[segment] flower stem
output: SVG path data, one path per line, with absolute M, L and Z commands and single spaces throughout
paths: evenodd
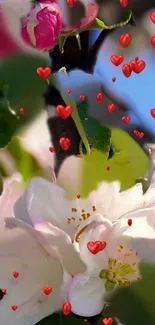
M 87 154 L 88 156 L 91 152 L 91 151 L 88 140 L 86 136 L 86 134 L 80 119 L 76 105 L 77 104 L 72 103 L 65 98 L 64 97 L 62 93 L 60 92 L 62 97 L 64 101 L 67 105 L 71 105 L 73 107 L 73 111 L 71 115 L 73 119 L 80 136 L 83 143 L 86 149 Z

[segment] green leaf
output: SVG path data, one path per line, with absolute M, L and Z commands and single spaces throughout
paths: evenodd
M 60 313 L 56 313 L 42 320 L 38 323 L 35 325 L 84 325 L 84 319 L 79 318 L 72 314 L 70 315 L 65 316 L 62 312 L 58 312 Z M 85 324 L 90 325 L 90 323 L 88 322 Z
M 23 54 L 24 55 L 8 57 L 2 60 L 0 64 L 0 85 L 8 86 L 8 98 L 11 107 L 20 117 L 16 126 L 16 130 L 34 118 L 43 107 L 44 103 L 43 94 L 47 86 L 46 81 L 42 79 L 37 75 L 36 70 L 39 66 L 40 67 L 46 68 L 49 64 L 48 58 L 40 56 L 35 56 Z M 22 116 L 19 112 L 20 108 L 24 108 L 25 112 Z M 54 84 L 54 77 L 51 76 L 52 81 Z
M 3 148 L 10 142 L 13 135 L 16 129 L 16 127 L 18 123 L 17 117 L 10 112 L 6 106 L 3 111 L 0 108 L 0 148 Z
M 154 306 L 155 302 L 155 265 L 151 265 L 142 263 L 141 262 L 140 271 L 142 275 L 142 280 L 133 282 L 129 287 L 119 289 L 112 294 L 108 299 L 110 304 L 105 310 L 104 317 L 116 317 L 120 319 L 123 324 L 128 325 L 147 325 L 145 324 L 154 325 L 155 323 L 155 310 Z
M 27 183 L 32 177 L 37 176 L 43 176 L 43 172 L 41 167 L 37 161 L 35 157 L 33 157 L 30 153 L 23 149 L 18 138 L 17 137 L 13 137 L 11 142 L 7 145 L 7 149 L 13 157 L 15 165 L 17 169 L 21 174 L 23 177 L 24 183 Z
M 111 182 L 115 180 L 119 180 L 121 184 L 121 189 L 124 190 L 132 186 L 136 183 L 136 179 L 143 177 L 147 170 L 148 166 L 148 157 L 140 147 L 128 134 L 123 131 L 119 129 L 112 129 L 112 143 L 116 152 L 112 159 L 107 160 L 106 154 L 100 151 L 96 150 L 92 150 L 91 155 L 83 157 L 82 162 L 82 175 L 81 190 L 80 192 L 81 196 L 87 196 L 90 192 L 96 188 L 98 183 L 102 181 L 107 181 Z M 111 168 L 107 171 L 107 166 Z
M 105 127 L 102 125 L 95 119 L 87 114 L 88 110 L 88 104 L 86 100 L 85 101 L 78 103 L 77 106 L 78 112 L 84 129 L 89 143 L 90 143 L 92 148 L 103 151 L 103 152 L 108 153 L 109 153 L 110 148 L 111 130 L 106 127 Z M 85 120 L 85 118 L 88 118 L 88 120 Z

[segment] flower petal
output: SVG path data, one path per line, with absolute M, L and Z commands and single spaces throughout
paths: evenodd
M 56 259 L 51 257 L 38 243 L 35 238 L 35 230 L 19 221 L 18 226 L 14 221 L 18 222 L 15 218 L 12 218 L 12 225 L 10 219 L 6 219 L 6 225 L 1 219 L 0 224 L 0 288 L 5 288 L 7 291 L 0 303 L 0 316 L 2 324 L 13 325 L 33 325 L 45 317 L 57 310 L 61 307 L 60 294 L 61 285 L 63 280 L 63 271 L 60 262 Z M 49 296 L 45 295 L 42 290 L 43 287 L 52 287 L 53 291 Z M 14 272 L 19 272 L 19 276 L 16 280 L 11 273 Z M 19 306 L 17 310 L 13 311 L 11 307 L 13 305 Z
M 104 304 L 104 296 L 106 292 L 105 290 L 104 283 L 105 285 L 104 280 L 102 280 L 98 277 L 91 277 L 86 273 L 82 274 L 80 274 L 74 277 L 70 285 L 68 295 L 69 301 L 71 304 L 72 308 L 72 312 L 78 315 L 85 317 L 89 317 L 94 316 L 98 314 L 102 311 Z
M 81 210 L 80 205 L 82 204 L 83 208 L 85 208 L 87 202 L 84 200 L 80 200 L 81 204 L 79 204 L 79 199 L 73 200 L 67 200 L 65 197 L 65 191 L 60 187 L 50 182 L 38 177 L 39 178 L 33 178 L 29 184 L 27 189 L 24 195 L 24 203 L 30 217 L 32 225 L 34 225 L 45 220 L 51 222 L 53 225 L 62 229 L 66 232 L 73 238 L 74 238 L 75 233 L 77 226 L 80 222 L 79 223 L 79 218 L 82 214 Z M 21 218 L 18 211 L 20 203 L 18 202 L 15 208 L 15 217 L 17 212 L 17 218 Z
M 113 221 L 127 213 L 141 207 L 142 199 L 142 185 L 139 183 L 134 186 L 126 191 L 120 192 L 120 184 L 119 182 L 115 182 L 109 183 L 104 182 L 99 185 L 99 186 L 97 190 L 92 192 L 89 197 L 89 198 L 93 203 L 95 205 L 96 209 L 97 212 L 102 214 L 105 218 L 107 218 L 112 221 Z
M 145 259 L 146 263 L 147 261 L 151 262 L 155 262 L 155 208 L 149 208 L 145 209 L 142 209 L 138 211 L 130 213 L 123 218 L 120 219 L 116 226 L 116 231 L 119 231 L 121 235 L 121 243 L 124 243 L 129 247 L 137 251 L 138 254 L 140 258 Z M 132 225 L 128 227 L 128 219 L 132 219 Z
M 40 233 L 41 237 L 41 242 L 40 242 L 49 254 L 53 255 L 53 248 L 56 251 L 63 265 L 63 266 L 67 271 L 68 272 L 73 275 L 82 272 L 86 269 L 86 267 L 82 261 L 81 262 L 79 254 L 76 250 L 74 246 L 71 241 L 70 237 L 63 231 L 60 229 L 55 227 L 51 224 L 48 222 L 44 222 L 37 224 L 34 226 L 36 230 Z
M 21 178 L 21 177 L 18 173 L 14 173 L 12 177 L 7 178 L 4 182 L 3 188 L 4 187 L 3 191 L 0 197 L 0 217 L 2 218 L 10 216 L 13 214 L 13 206 L 14 204 L 21 194 L 20 184 Z
M 84 223 L 83 231 L 84 230 L 81 234 L 79 240 L 79 248 L 80 256 L 82 260 L 87 266 L 87 270 L 88 274 L 94 276 L 98 276 L 102 268 L 106 269 L 108 266 L 108 260 L 109 252 L 108 243 L 111 238 L 113 231 L 113 227 L 111 222 L 107 219 L 100 215 L 95 215 L 95 216 L 88 219 L 89 220 Z M 87 247 L 87 243 L 92 241 L 94 242 L 97 241 L 104 241 L 108 244 L 107 245 L 104 250 L 94 255 L 89 251 Z M 112 242 L 110 244 L 112 247 Z M 81 230 L 79 230 L 80 234 Z

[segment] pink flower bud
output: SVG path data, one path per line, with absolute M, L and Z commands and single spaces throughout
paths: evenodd
M 62 15 L 59 7 L 58 6 L 55 2 L 51 3 L 51 1 L 47 0 L 48 1 L 43 1 L 38 3 L 33 7 L 29 13 L 22 21 L 22 36 L 25 41 L 30 45 L 40 50 L 49 50 L 53 48 L 55 44 L 56 39 L 60 37 L 60 33 L 62 28 Z

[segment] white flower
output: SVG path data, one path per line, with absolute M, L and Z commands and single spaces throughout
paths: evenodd
M 1 301 L 0 306 L 1 321 L 10 325 L 32 325 L 44 317 L 61 308 L 61 304 L 67 299 L 71 304 L 73 312 L 84 317 L 93 316 L 101 312 L 106 301 L 106 293 L 122 285 L 129 285 L 131 281 L 138 280 L 140 276 L 139 271 L 139 262 L 142 258 L 148 261 L 155 261 L 155 223 L 154 192 L 154 187 L 152 183 L 147 193 L 143 196 L 141 185 L 137 185 L 127 191 L 119 192 L 119 182 L 103 183 L 85 200 L 80 198 L 70 201 L 65 198 L 65 191 L 56 185 L 40 178 L 33 178 L 30 183 L 24 195 L 16 202 L 14 209 L 15 217 L 6 219 L 6 228 L 1 221 L 0 252 L 0 288 L 7 288 L 7 293 Z M 53 292 L 47 297 L 41 292 L 44 286 L 53 287 Z M 12 279 L 12 271 L 17 271 L 20 275 L 18 279 Z M 12 305 L 17 305 L 18 309 L 14 313 L 11 308 Z M 98 245 L 98 251 L 92 252 L 93 245 Z M 145 197 L 146 207 L 141 205 Z M 127 221 L 132 218 L 132 225 Z
M 48 247 L 48 233 L 47 239 L 39 232 L 25 223 L 13 217 L 5 220 L 1 217 L 0 222 L 0 288 L 7 290 L 0 302 L 0 312 L 1 324 L 14 325 L 34 325 L 43 318 L 51 314 L 56 311 L 61 309 L 62 304 L 67 301 L 67 294 L 68 286 L 72 279 L 71 275 L 84 271 L 85 267 L 81 261 L 79 255 L 75 249 L 68 235 L 61 230 L 50 225 L 50 244 Z M 52 292 L 48 295 L 43 292 L 43 288 L 52 288 Z M 18 272 L 19 275 L 16 279 L 13 275 L 13 272 Z M 43 241 L 45 245 L 39 245 Z M 15 310 L 12 308 L 18 308 Z

